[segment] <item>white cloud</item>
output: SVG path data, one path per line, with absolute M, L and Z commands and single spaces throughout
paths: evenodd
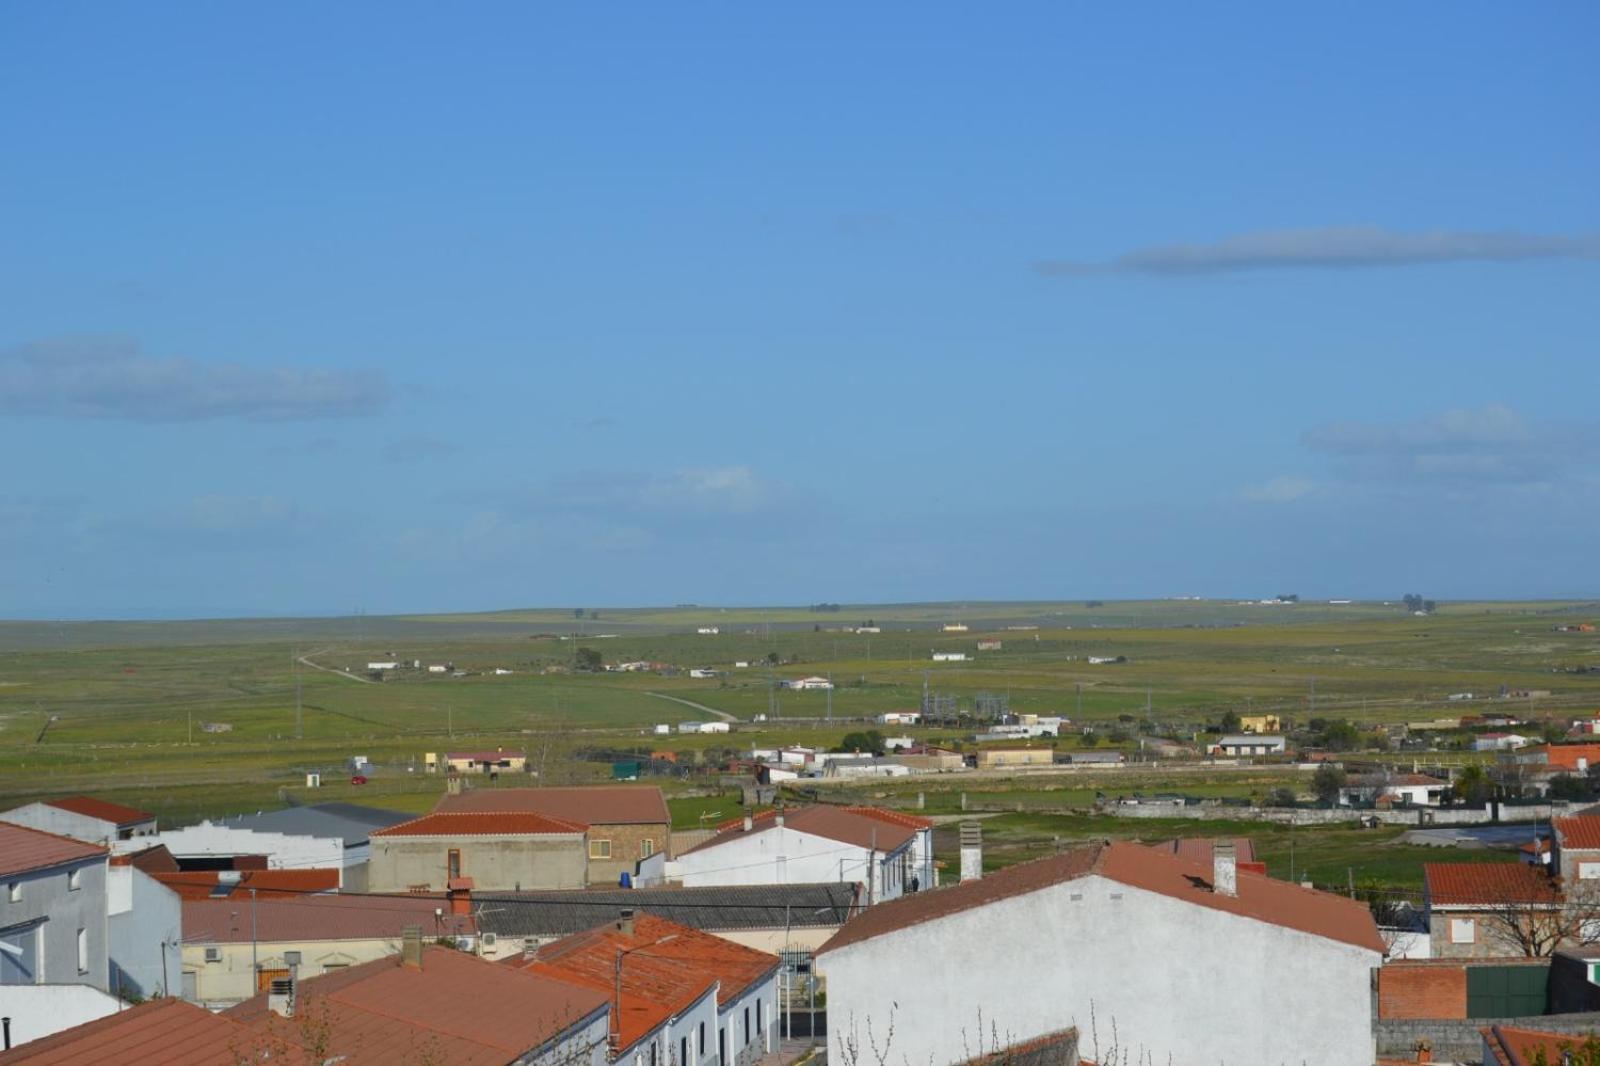
M 1315 491 L 1316 485 L 1311 479 L 1298 475 L 1279 475 L 1261 484 L 1246 486 L 1239 491 L 1238 497 L 1246 502 L 1269 503 L 1287 503 L 1303 498 Z
M 293 421 L 364 416 L 382 411 L 391 402 L 389 379 L 380 371 L 364 370 L 247 367 L 236 363 L 147 355 L 134 340 L 114 337 L 81 337 L 39 342 L 0 351 L 0 415 L 163 422 L 180 422 L 232 418 L 254 421 Z
M 1035 271 L 1047 276 L 1078 276 L 1119 273 L 1177 276 L 1266 269 L 1383 267 L 1451 262 L 1515 262 L 1532 260 L 1600 258 L 1600 233 L 1573 236 L 1494 232 L 1433 231 L 1400 233 L 1373 224 L 1272 230 L 1230 236 L 1214 242 L 1168 244 L 1133 250 L 1108 261 L 1045 260 L 1035 263 Z

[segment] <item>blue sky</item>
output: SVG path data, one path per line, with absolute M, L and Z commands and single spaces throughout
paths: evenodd
M 1019 4 L 740 6 L 425 4 L 0 6 L 0 613 L 15 616 L 482 609 L 514 606 L 1220 595 L 1597 596 L 1592 534 L 1600 514 L 1600 195 L 1600 11 L 1590 4 L 1405 6 Z

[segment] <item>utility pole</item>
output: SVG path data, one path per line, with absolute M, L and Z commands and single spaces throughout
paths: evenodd
M 252 970 L 255 981 L 259 984 L 258 939 L 257 910 L 256 904 L 257 892 L 253 886 L 250 890 L 251 898 L 252 952 Z
M 826 712 L 827 720 L 831 726 L 833 716 L 833 697 L 834 691 L 831 672 L 828 675 L 827 702 L 827 710 Z
M 1309 706 L 1310 716 L 1314 717 L 1316 713 L 1316 679 L 1313 675 L 1310 679 L 1310 693 Z
M 187 712 L 187 743 L 192 745 L 192 710 Z
M 1080 726 L 1082 722 L 1083 708 L 1083 683 L 1080 681 L 1076 683 L 1076 713 Z
M 297 649 L 292 651 L 295 691 L 295 740 L 303 739 L 303 733 L 302 688 Z

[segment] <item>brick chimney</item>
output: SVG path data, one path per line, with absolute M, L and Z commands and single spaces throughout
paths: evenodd
M 621 910 L 616 928 L 623 936 L 632 937 L 635 932 L 635 911 L 630 908 Z
M 960 881 L 964 882 L 982 878 L 982 833 L 981 824 L 975 821 L 963 822 L 959 830 L 960 852 Z
M 1235 843 L 1231 841 L 1223 842 L 1219 841 L 1213 844 L 1213 893 L 1229 897 L 1237 896 L 1237 856 Z
M 420 970 L 423 966 L 423 946 L 421 930 L 421 926 L 406 926 L 403 931 L 401 959 L 404 967 Z
M 447 895 L 450 905 L 450 913 L 454 916 L 469 916 L 471 912 L 471 895 L 474 884 L 473 879 L 469 877 L 458 877 L 449 879 Z

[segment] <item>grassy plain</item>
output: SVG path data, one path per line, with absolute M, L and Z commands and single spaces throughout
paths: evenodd
M 1013 710 L 1061 713 L 1096 724 L 1144 714 L 1173 729 L 1195 729 L 1227 708 L 1273 710 L 1301 720 L 1314 712 L 1376 723 L 1425 719 L 1484 707 L 1446 699 L 1452 693 L 1494 694 L 1503 687 L 1550 690 L 1550 697 L 1514 703 L 1524 713 L 1555 715 L 1600 707 L 1600 675 L 1565 672 L 1600 662 L 1600 635 L 1553 630 L 1600 614 L 1596 604 L 1453 604 L 1424 619 L 1381 604 L 1256 606 L 1186 601 L 1144 603 L 869 605 L 834 611 L 689 608 L 610 611 L 579 619 L 569 610 L 384 618 L 148 623 L 0 623 L 0 803 L 14 803 L 49 794 L 89 792 L 149 809 L 169 820 L 234 813 L 300 800 L 354 799 L 413 811 L 429 808 L 442 785 L 419 770 L 424 751 L 503 746 L 528 749 L 550 782 L 604 780 L 610 753 L 672 750 L 692 764 L 700 751 L 782 743 L 832 744 L 870 714 L 918 705 L 924 685 L 969 703 L 980 692 L 1008 694 Z M 1022 804 L 1018 833 L 1034 818 L 1076 818 L 1105 784 L 1074 783 L 1045 798 L 1031 786 L 973 787 L 995 805 Z M 681 667 L 678 675 L 569 673 L 578 647 L 595 648 L 610 662 L 647 659 Z M 468 677 L 409 670 L 380 684 L 328 672 L 381 659 L 455 664 Z M 1279 783 L 1260 777 L 1151 784 L 1198 794 L 1257 796 Z M 739 719 L 735 736 L 654 735 L 652 725 L 711 717 L 714 710 Z M 668 782 L 683 797 L 674 814 L 686 825 L 726 803 Z M 772 680 L 826 674 L 839 685 L 834 693 L 776 691 Z M 350 785 L 340 768 L 358 753 L 379 764 L 367 786 Z M 947 813 L 958 799 L 930 786 L 929 810 Z M 967 652 L 969 663 L 933 663 L 934 650 Z M 314 795 L 302 787 L 306 771 L 322 771 L 326 785 Z M 872 619 L 880 634 L 830 631 Z M 979 634 L 1000 638 L 1001 650 L 977 652 Z M 1124 664 L 1090 665 L 1088 656 L 1127 656 Z M 716 668 L 717 679 L 690 679 L 689 667 Z M 931 739 L 956 734 L 935 728 L 910 732 Z M 952 620 L 969 625 L 968 633 L 940 632 Z M 1054 832 L 1018 846 L 1048 846 Z

